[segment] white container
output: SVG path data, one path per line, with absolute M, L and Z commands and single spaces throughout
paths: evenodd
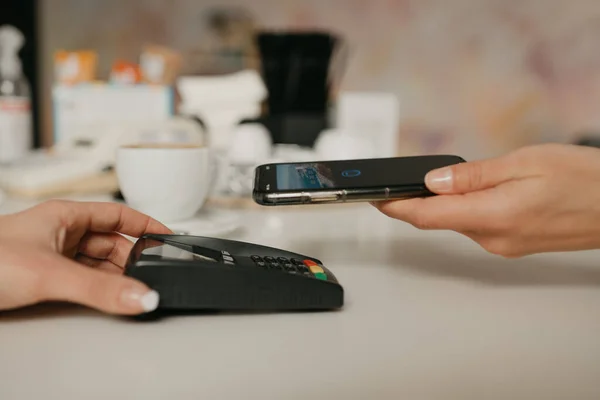
M 24 36 L 19 30 L 11 26 L 1 26 L 0 31 L 0 164 L 11 164 L 25 157 L 31 149 L 33 137 L 30 90 L 28 81 L 22 72 L 22 68 L 18 53 L 24 42 Z

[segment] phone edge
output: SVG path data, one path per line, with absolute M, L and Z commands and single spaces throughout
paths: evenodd
M 257 204 L 265 206 L 302 205 L 319 204 L 345 203 L 354 202 L 370 202 L 390 200 L 398 200 L 433 196 L 434 194 L 426 188 L 422 186 L 415 186 L 408 188 L 404 187 L 400 188 L 352 189 L 346 190 L 334 190 L 311 192 L 303 191 L 287 193 L 267 193 L 254 190 L 252 198 Z

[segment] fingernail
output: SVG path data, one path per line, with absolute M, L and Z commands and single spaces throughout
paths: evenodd
M 159 301 L 159 295 L 156 291 L 138 288 L 134 288 L 132 289 L 128 289 L 123 291 L 121 295 L 121 300 L 122 304 L 131 309 L 139 310 L 141 308 L 145 312 L 149 312 L 153 311 L 157 308 Z
M 440 169 L 434 170 L 430 172 L 426 175 L 426 184 L 429 189 L 433 191 L 440 192 L 444 192 L 452 190 L 453 183 L 452 180 L 452 169 L 448 167 L 445 167 Z

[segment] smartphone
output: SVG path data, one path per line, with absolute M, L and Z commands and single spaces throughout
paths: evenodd
M 256 168 L 253 193 L 253 198 L 256 203 L 267 206 L 370 201 L 376 201 L 390 199 L 405 199 L 435 195 L 427 189 L 425 183 L 425 175 L 431 170 L 463 162 L 463 158 L 453 155 L 429 155 L 423 156 L 307 162 L 297 163 L 276 163 L 261 165 Z

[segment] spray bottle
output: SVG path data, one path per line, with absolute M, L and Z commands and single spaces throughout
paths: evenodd
M 0 164 L 10 164 L 22 158 L 28 153 L 32 146 L 31 100 L 29 83 L 23 73 L 19 52 L 24 43 L 24 35 L 15 27 L 8 25 L 0 26 Z

